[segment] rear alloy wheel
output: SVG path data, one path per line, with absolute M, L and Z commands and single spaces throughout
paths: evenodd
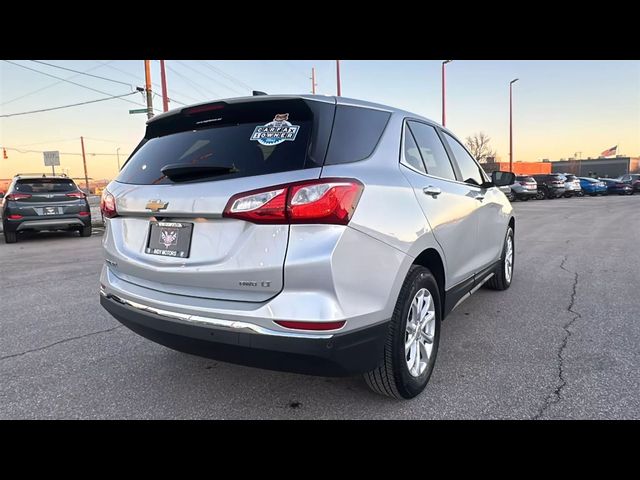
M 499 266 L 496 270 L 494 275 L 486 284 L 490 289 L 499 290 L 505 290 L 509 288 L 512 281 L 515 256 L 514 231 L 511 227 L 509 227 L 506 235 L 502 253 L 502 257 Z
M 5 243 L 9 244 L 10 243 L 16 243 L 17 241 L 17 232 L 7 232 L 5 229 L 4 234 Z
M 400 293 L 389 328 L 387 339 L 378 367 L 364 374 L 365 381 L 371 389 L 377 393 L 399 399 L 410 399 L 422 392 L 426 386 L 433 370 L 438 349 L 440 330 L 440 296 L 437 282 L 429 270 L 425 267 L 414 265 L 409 272 Z
M 547 195 L 545 190 L 538 190 L 536 195 L 536 199 L 541 200 L 545 199 Z
M 79 230 L 81 238 L 82 237 L 90 237 L 92 234 L 92 227 L 90 226 L 88 227 L 83 227 Z

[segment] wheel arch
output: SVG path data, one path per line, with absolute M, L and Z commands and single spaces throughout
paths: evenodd
M 441 312 L 441 319 L 444 319 L 444 310 L 446 290 L 445 292 L 446 278 L 444 264 L 440 254 L 435 248 L 428 248 L 422 252 L 413 260 L 413 265 L 419 265 L 429 269 L 432 273 L 436 280 L 440 294 Z

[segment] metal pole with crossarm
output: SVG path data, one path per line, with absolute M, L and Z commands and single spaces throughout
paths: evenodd
M 445 74 L 445 66 L 446 64 L 451 62 L 453 60 L 446 60 L 442 62 L 442 123 L 443 127 L 446 126 L 446 107 L 445 103 L 446 99 Z
M 510 82 L 509 87 L 509 132 L 510 130 L 509 137 L 509 154 L 510 172 L 513 172 L 513 119 L 512 110 L 513 112 L 512 103 L 512 85 L 520 79 L 516 78 Z

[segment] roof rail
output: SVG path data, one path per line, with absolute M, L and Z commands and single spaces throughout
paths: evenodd
M 64 177 L 68 178 L 67 174 L 63 173 L 58 174 L 54 175 L 49 174 L 40 172 L 36 172 L 38 173 L 16 173 L 13 178 L 21 176 L 32 176 L 51 177 Z

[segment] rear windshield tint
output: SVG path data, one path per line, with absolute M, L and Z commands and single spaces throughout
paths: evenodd
M 169 165 L 204 167 L 222 167 L 230 171 L 220 174 L 190 178 L 189 181 L 209 181 L 275 173 L 321 166 L 325 156 L 335 105 L 328 103 L 293 99 L 283 100 L 255 101 L 239 104 L 220 103 L 218 108 L 161 119 L 149 125 L 145 139 L 127 162 L 117 179 L 120 183 L 143 184 L 165 184 L 174 182 L 161 173 L 162 168 Z
M 26 179 L 22 180 L 18 180 L 15 185 L 14 189 L 16 192 L 27 193 L 45 193 L 68 192 L 77 190 L 77 187 L 72 180 L 62 179 Z
M 520 176 L 516 178 L 518 180 L 516 181 L 527 182 L 533 182 L 536 180 L 532 177 L 526 177 Z
M 336 113 L 326 164 L 339 164 L 353 162 L 365 159 L 372 154 L 379 141 L 391 115 L 389 112 L 360 107 L 354 107 L 342 105 L 337 105 Z

